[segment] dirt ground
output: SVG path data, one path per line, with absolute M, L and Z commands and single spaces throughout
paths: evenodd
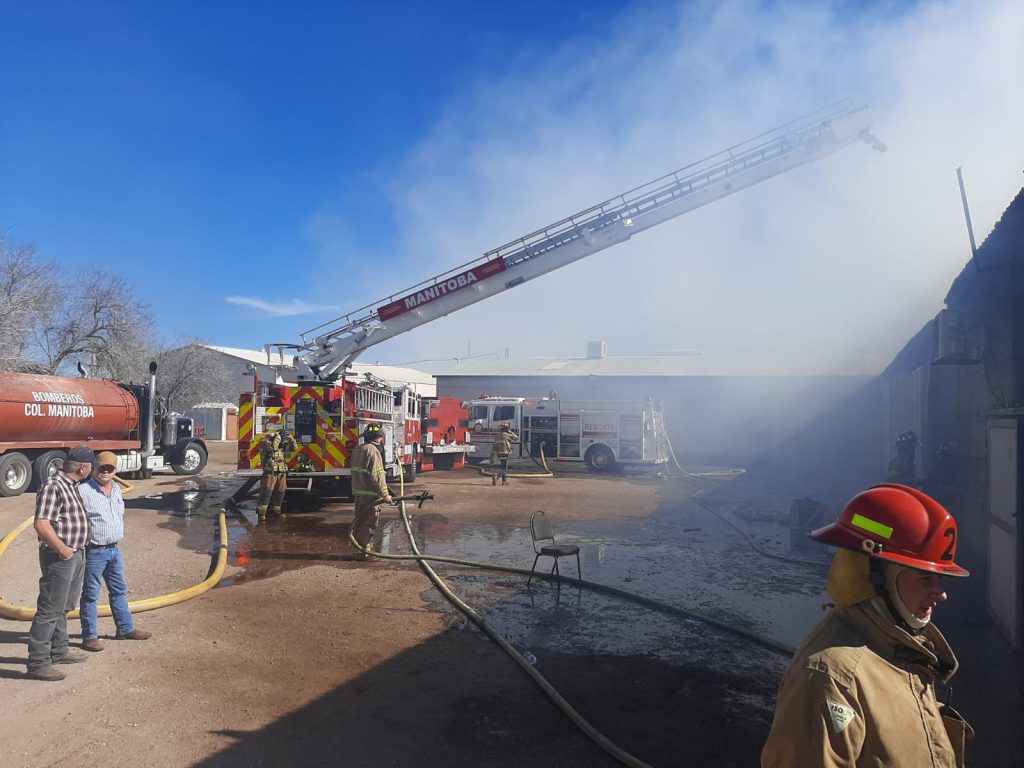
M 24 678 L 28 623 L 0 619 L 0 730 L 5 766 L 304 766 L 599 767 L 619 764 L 578 730 L 503 651 L 443 600 L 414 563 L 352 561 L 347 536 L 352 506 L 337 503 L 257 526 L 250 503 L 231 519 L 229 567 L 220 586 L 188 602 L 137 615 L 136 624 L 155 635 L 146 642 L 114 641 L 112 619 L 99 620 L 106 649 L 66 669 L 67 680 L 50 684 Z M 529 592 L 520 576 L 438 566 L 451 586 L 537 659 L 536 667 L 589 722 L 615 744 L 649 764 L 660 766 L 754 766 L 770 721 L 775 686 L 786 660 L 693 620 L 664 615 L 581 590 L 542 583 Z M 410 490 L 431 490 L 436 499 L 412 515 L 421 549 L 529 569 L 533 558 L 526 524 L 533 509 L 557 510 L 559 531 L 585 525 L 599 540 L 584 553 L 584 578 L 619 561 L 634 563 L 614 572 L 619 586 L 669 594 L 679 590 L 657 550 L 645 546 L 645 560 L 627 561 L 623 531 L 658 542 L 667 506 L 680 496 L 656 478 L 621 475 L 594 477 L 571 472 L 550 480 L 523 479 L 498 489 L 471 470 L 424 474 Z M 198 480 L 165 474 L 135 484 L 126 495 L 128 514 L 124 551 L 132 600 L 182 590 L 206 577 L 216 545 L 216 508 L 235 488 L 233 444 L 212 444 L 210 465 Z M 37 574 L 34 537 L 29 529 L 0 557 L 0 597 L 16 605 L 34 605 Z M 0 535 L 32 514 L 33 496 L 0 500 Z M 379 527 L 377 546 L 388 552 L 408 551 L 403 534 L 391 523 Z M 729 616 L 732 609 L 712 592 L 694 589 L 691 600 L 703 610 Z M 723 535 L 710 521 L 696 524 L 673 512 L 672 524 L 694 537 Z M 758 618 L 745 619 L 735 610 L 735 623 L 758 631 Z M 70 621 L 73 646 L 79 642 L 78 620 Z M 736 577 L 731 566 L 721 569 L 720 582 Z

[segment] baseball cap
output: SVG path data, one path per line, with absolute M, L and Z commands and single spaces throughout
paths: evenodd
M 107 451 L 102 451 L 96 455 L 96 464 L 101 467 L 107 465 L 117 468 L 117 456 L 113 452 Z
M 67 455 L 69 459 L 76 462 L 93 464 L 96 463 L 96 454 L 87 446 L 81 444 L 70 449 Z

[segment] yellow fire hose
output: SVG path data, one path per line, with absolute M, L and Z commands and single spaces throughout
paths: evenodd
M 534 574 L 531 570 L 446 557 L 425 555 L 418 548 L 405 507 L 404 480 L 400 475 L 399 511 L 414 555 L 396 555 L 380 553 L 358 545 L 350 529 L 349 538 L 354 550 L 384 560 L 415 560 L 443 595 L 492 639 L 528 674 L 563 713 L 600 747 L 622 763 L 633 768 L 650 768 L 647 764 L 614 744 L 587 722 L 529 662 L 502 636 L 487 623 L 473 608 L 457 597 L 429 565 L 427 561 L 438 562 L 528 576 Z M 535 574 L 539 578 L 551 581 L 570 581 L 590 590 L 635 602 L 663 613 L 695 620 L 751 641 L 788 658 L 794 655 L 795 649 L 788 645 L 743 629 L 730 622 L 722 621 L 706 615 L 673 606 L 612 587 L 579 579 L 567 579 L 559 575 Z M 429 496 L 424 492 L 419 498 L 421 505 Z
M 416 560 L 427 576 L 442 594 L 468 618 L 478 626 L 512 658 L 531 678 L 563 713 L 598 746 L 623 764 L 632 768 L 650 768 L 652 767 L 616 745 L 596 729 L 577 711 L 562 696 L 539 671 L 528 662 L 521 654 L 476 611 L 457 596 L 428 564 L 426 560 L 440 560 L 475 565 L 479 564 L 449 559 L 426 557 L 419 551 L 405 507 L 404 490 L 404 480 L 400 474 L 400 492 L 398 502 L 401 517 L 414 555 L 384 555 L 362 547 L 356 542 L 350 529 L 349 537 L 355 550 L 377 557 L 388 559 Z M 421 498 L 421 504 L 427 497 L 425 492 Z M 515 568 L 519 573 L 530 573 Z
M 507 477 L 518 478 L 540 478 L 553 477 L 554 473 L 550 469 L 547 464 L 544 452 L 544 443 L 540 443 L 540 453 L 541 465 L 545 471 L 536 473 L 507 473 Z M 482 475 L 494 479 L 498 476 L 496 472 L 490 472 L 478 465 L 470 465 Z M 531 458 L 536 464 L 536 459 Z M 487 465 L 493 468 L 493 464 Z
M 150 598 L 129 602 L 128 607 L 133 614 L 157 609 L 189 600 L 210 590 L 220 581 L 227 563 L 228 541 L 226 518 L 226 510 L 222 507 L 219 514 L 219 535 L 220 539 L 216 565 L 208 577 L 200 583 L 176 592 Z M 20 621 L 31 621 L 36 613 L 36 608 L 17 606 L 0 599 L 0 617 Z M 34 522 L 34 516 L 27 519 L 0 541 L 0 556 L 4 553 L 14 539 Z M 98 617 L 108 617 L 112 615 L 109 604 L 98 605 Z M 68 614 L 69 619 L 79 618 L 79 612 L 77 608 Z

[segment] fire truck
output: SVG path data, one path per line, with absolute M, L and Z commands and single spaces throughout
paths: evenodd
M 518 397 L 485 396 L 465 402 L 474 441 L 481 457 L 488 455 L 503 422 L 520 436 L 520 442 L 513 446 L 513 456 L 540 456 L 542 448 L 546 458 L 572 462 L 584 462 L 592 472 L 606 472 L 625 466 L 659 465 L 668 461 L 669 453 L 661 407 L 652 400 L 601 401 L 564 400 L 547 398 L 536 400 Z
M 261 471 L 260 446 L 264 438 L 275 430 L 285 429 L 295 437 L 298 448 L 289 463 L 292 478 L 322 492 L 335 491 L 337 495 L 349 495 L 351 471 L 348 458 L 359 442 L 359 437 L 368 424 L 379 424 L 385 436 L 385 466 L 389 479 L 396 480 L 400 471 L 406 483 L 414 482 L 418 472 L 439 469 L 456 469 L 464 466 L 466 454 L 475 451 L 468 427 L 468 412 L 456 397 L 424 398 L 410 386 L 386 381 L 367 373 L 360 378 L 342 379 L 332 383 L 277 384 L 256 382 L 253 392 L 240 395 L 239 414 L 238 466 L 243 475 Z
M 478 450 L 476 445 L 472 441 L 472 433 L 469 427 L 469 412 L 458 398 L 450 397 L 424 398 L 419 460 L 414 466 L 420 471 L 455 469 L 464 467 L 468 455 Z
M 870 109 L 846 99 L 628 191 L 498 247 L 473 260 L 301 333 L 299 343 L 267 344 L 268 362 L 277 353 L 294 352 L 299 384 L 256 387 L 251 397 L 243 396 L 240 406 L 239 468 L 251 470 L 259 466 L 259 443 L 269 425 L 280 424 L 298 433 L 300 449 L 290 463 L 296 475 L 331 483 L 349 475 L 348 458 L 364 423 L 381 422 L 387 436 L 387 467 L 393 477 L 402 469 L 409 477 L 428 452 L 422 445 L 422 401 L 404 389 L 347 375 L 348 369 L 361 353 L 373 346 L 631 238 L 645 230 L 721 198 L 862 141 L 883 152 L 884 147 L 871 133 Z M 436 467 L 441 443 L 432 443 L 430 463 Z M 617 461 L 626 461 L 620 450 Z

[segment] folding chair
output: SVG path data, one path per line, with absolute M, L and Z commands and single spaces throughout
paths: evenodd
M 536 566 L 540 556 L 549 556 L 553 558 L 552 574 L 559 574 L 559 568 L 558 561 L 560 557 L 575 555 L 577 561 L 578 579 L 582 581 L 579 552 L 579 546 L 573 545 L 556 543 L 552 524 L 550 518 L 542 511 L 536 511 L 530 517 L 530 527 L 534 550 L 536 554 L 528 581 L 528 587 L 532 581 Z

